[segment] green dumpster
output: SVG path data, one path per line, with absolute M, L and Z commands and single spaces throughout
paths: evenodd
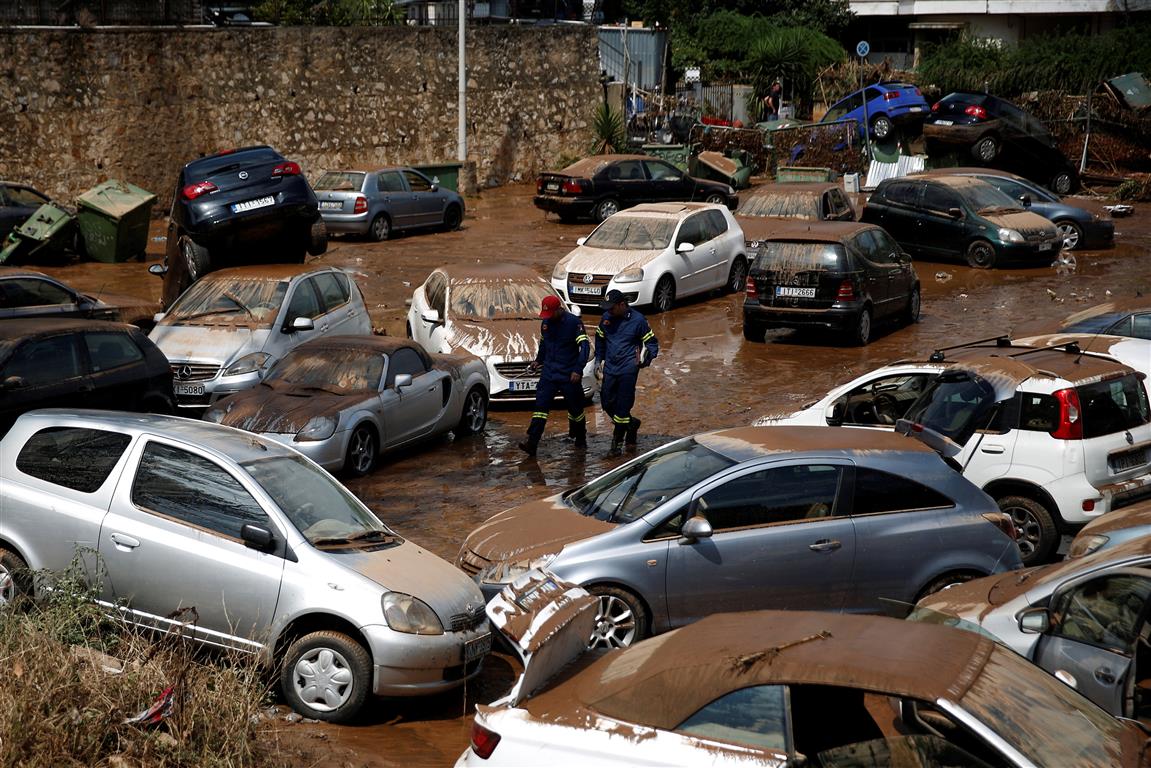
M 58 255 L 72 245 L 74 219 L 70 213 L 50 203 L 46 203 L 39 208 L 25 221 L 10 233 L 0 253 L 0 263 L 4 263 L 12 259 L 20 259 L 35 255 Z
M 422 173 L 442 188 L 459 192 L 459 176 L 463 163 L 459 162 L 445 162 L 447 163 L 415 165 L 411 166 Z
M 126 182 L 108 180 L 77 197 L 78 212 L 77 217 L 84 249 L 93 259 L 103 262 L 122 262 L 144 254 L 147 246 L 151 209 L 157 198 L 154 194 Z

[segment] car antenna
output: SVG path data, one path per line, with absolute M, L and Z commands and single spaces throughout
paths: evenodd
M 942 362 L 946 359 L 944 353 L 951 350 L 974 346 L 994 341 L 997 347 L 1007 347 L 1011 346 L 1010 336 L 1006 335 L 999 335 L 992 337 L 985 338 L 949 346 L 936 348 L 928 358 L 929 362 L 937 363 Z

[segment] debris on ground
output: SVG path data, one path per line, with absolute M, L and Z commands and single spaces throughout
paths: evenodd
M 953 276 L 949 273 L 944 271 L 937 271 L 934 276 L 936 281 L 940 283 L 945 283 L 951 280 Z
M 1129 204 L 1115 204 L 1113 205 L 1103 205 L 1104 208 L 1111 216 L 1116 218 L 1130 216 L 1134 211 L 1134 206 Z

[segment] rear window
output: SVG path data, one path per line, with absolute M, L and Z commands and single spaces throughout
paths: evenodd
M 963 446 L 978 429 L 985 429 L 990 427 L 997 413 L 994 389 L 984 380 L 964 372 L 947 372 L 936 378 L 906 413 L 905 418 L 943 435 Z
M 844 246 L 838 243 L 767 241 L 761 244 L 757 253 L 754 264 L 755 269 L 786 275 L 809 271 L 845 271 L 850 269 L 849 260 Z
M 65 427 L 51 427 L 35 433 L 22 448 L 16 460 L 16 466 L 21 472 L 53 484 L 86 493 L 93 493 L 101 487 L 129 444 L 131 438 L 125 434 L 87 428 Z
M 317 190 L 346 191 L 357 191 L 361 189 L 365 174 L 361 172 L 325 172 L 317 181 L 313 188 Z
M 1082 411 L 1084 438 L 1091 438 L 1132 429 L 1147 423 L 1149 419 L 1147 396 L 1142 384 L 1135 375 L 1128 375 L 1121 378 L 1076 387 Z
M 284 159 L 279 153 L 269 147 L 262 147 L 241 151 L 233 152 L 218 156 L 205 158 L 189 163 L 186 168 L 186 175 L 189 180 L 207 177 L 229 167 L 240 167 L 250 164 L 278 161 Z

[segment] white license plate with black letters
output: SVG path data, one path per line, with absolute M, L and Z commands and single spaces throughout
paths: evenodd
M 774 293 L 778 297 L 815 298 L 816 292 L 816 287 L 811 287 L 777 286 Z

